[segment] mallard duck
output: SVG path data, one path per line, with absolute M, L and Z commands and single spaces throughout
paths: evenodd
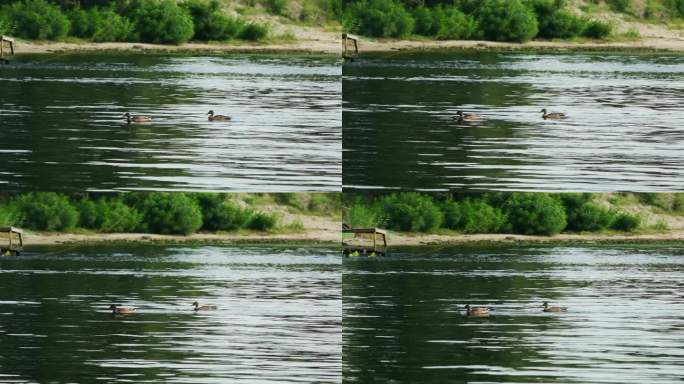
M 211 110 L 206 114 L 209 115 L 208 118 L 209 121 L 227 121 L 231 120 L 231 117 L 229 116 L 219 115 L 215 115 L 213 110 Z
M 472 317 L 485 317 L 489 316 L 489 308 L 485 307 L 471 307 L 468 303 L 465 307 L 466 311 L 466 315 Z
M 567 116 L 563 113 L 555 112 L 547 113 L 547 109 L 545 108 L 541 110 L 541 111 L 543 119 L 563 119 Z
M 548 302 L 545 301 L 542 306 L 544 312 L 565 312 L 567 311 L 567 307 L 549 306 Z
M 474 121 L 481 120 L 481 116 L 476 114 L 465 114 L 461 111 L 457 111 L 456 115 L 459 122 L 466 121 Z
M 202 305 L 200 306 L 198 302 L 196 300 L 193 304 L 195 312 L 196 311 L 200 311 L 217 310 L 217 306 L 212 304 L 208 304 Z
M 108 308 L 112 310 L 112 314 L 130 314 L 135 313 L 135 308 L 127 307 L 121 307 L 118 305 L 113 304 Z
M 152 121 L 152 118 L 147 116 L 139 116 L 141 115 L 135 116 L 131 116 L 128 112 L 123 115 L 127 118 L 126 119 L 127 123 L 141 123 L 148 122 Z

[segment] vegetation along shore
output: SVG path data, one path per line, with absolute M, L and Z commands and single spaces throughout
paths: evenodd
M 34 53 L 65 51 L 104 50 L 223 51 L 290 51 L 339 53 L 340 3 L 332 0 L 259 0 L 239 1 L 201 0 L 119 0 L 115 1 L 79 0 L 20 0 L 0 2 L 0 35 L 9 35 L 19 38 L 19 52 Z
M 416 2 L 408 0 L 350 0 L 344 2 L 343 30 L 364 36 L 361 42 L 361 51 L 384 51 L 418 49 L 490 48 L 565 49 L 642 49 L 684 51 L 684 0 L 465 0 L 446 1 L 434 0 Z
M 275 243 L 279 242 L 324 243 L 340 241 L 339 227 L 341 207 L 341 193 L 233 193 L 229 194 L 211 193 L 166 193 L 162 192 L 113 194 L 86 194 L 68 195 L 50 192 L 7 195 L 0 196 L 0 226 L 16 226 L 28 230 L 25 241 L 29 245 L 103 241 L 153 241 L 234 242 Z
M 408 245 L 469 242 L 503 242 L 520 241 L 543 242 L 555 241 L 564 242 L 649 242 L 684 241 L 684 193 L 544 193 L 496 192 L 477 194 L 427 194 L 415 192 L 398 192 L 394 193 L 344 193 L 343 222 L 353 227 L 383 227 L 395 232 L 390 234 L 390 245 Z

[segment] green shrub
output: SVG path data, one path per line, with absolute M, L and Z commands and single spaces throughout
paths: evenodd
M 532 0 L 530 3 L 537 17 L 539 28 L 538 37 L 553 39 L 554 38 L 569 38 L 581 35 L 585 28 L 587 23 L 583 18 L 576 16 L 564 9 L 565 5 L 563 0 Z
M 305 0 L 302 2 L 302 6 L 299 17 L 300 20 L 306 22 L 315 22 L 319 18 L 318 14 L 318 10 L 316 6 L 312 0 Z
M 675 195 L 663 193 L 638 193 L 636 195 L 639 201 L 644 204 L 653 206 L 657 207 L 666 211 L 671 211 L 674 209 L 675 201 Z
M 614 213 L 610 210 L 592 203 L 587 203 L 575 210 L 571 211 L 568 215 L 568 224 L 567 229 L 578 231 L 595 231 L 607 229 L 612 224 Z
M 583 36 L 590 38 L 602 39 L 608 37 L 612 32 L 613 26 L 609 23 L 596 20 L 588 22 L 583 32 Z
M 42 39 L 57 40 L 65 38 L 68 34 L 70 29 L 70 24 L 69 20 L 60 10 L 56 5 L 51 4 L 44 0 L 24 0 L 1 8 L 0 12 L 5 15 L 3 19 L 8 20 L 14 28 L 14 33 L 20 37 L 32 39 Z
M 444 219 L 442 212 L 429 196 L 414 192 L 406 192 L 402 193 L 392 194 L 381 197 L 379 203 L 382 212 L 387 215 L 387 226 L 391 229 L 406 231 L 417 231 L 426 232 L 436 229 L 440 227 Z
M 633 12 L 632 4 L 632 0 L 606 0 L 607 3 L 611 9 L 617 12 L 626 13 L 632 14 Z
M 677 213 L 684 213 L 684 193 L 675 193 L 673 199 L 673 205 L 672 210 Z
M 486 40 L 523 42 L 531 39 L 538 33 L 538 24 L 537 19 L 533 11 L 519 0 L 483 0 L 482 4 L 477 10 L 477 19 Z
M 265 231 L 274 228 L 277 224 L 278 220 L 276 216 L 272 214 L 261 212 L 255 212 L 251 217 L 248 222 L 246 226 L 249 229 L 261 231 Z
M 414 25 L 414 21 L 411 15 L 398 0 L 361 0 L 360 1 L 349 4 L 343 18 L 344 27 L 351 32 L 357 33 L 368 36 L 379 37 L 393 37 L 397 38 L 404 37 L 412 33 Z
M 253 214 L 250 210 L 241 208 L 232 202 L 226 200 L 225 194 L 202 193 L 195 196 L 202 211 L 203 221 L 202 229 L 210 231 L 225 230 L 236 230 L 245 227 Z
M 496 233 L 501 231 L 506 225 L 506 218 L 500 210 L 491 206 L 481 199 L 471 199 L 467 198 L 460 202 L 451 201 L 444 204 L 442 208 L 444 213 L 444 227 L 462 231 L 466 233 Z
M 235 38 L 245 26 L 246 22 L 242 19 L 229 17 L 222 12 L 220 2 L 216 0 L 206 1 L 208 0 L 190 0 L 181 4 L 192 17 L 194 25 L 194 39 L 206 41 L 210 40 L 219 41 Z
M 152 43 L 163 43 L 180 44 L 188 41 L 194 36 L 194 29 L 193 20 L 187 10 L 177 5 L 175 1 L 171 0 L 131 0 L 122 7 L 124 14 L 133 21 L 136 33 L 140 41 Z
M 0 35 L 7 35 L 11 34 L 12 27 L 10 21 L 5 18 L 7 17 L 3 14 L 0 14 Z M 1 12 L 3 10 L 1 9 L 0 9 Z
M 611 225 L 611 229 L 622 231 L 633 231 L 637 229 L 641 226 L 642 220 L 640 216 L 635 214 L 631 214 L 622 212 L 616 215 Z
M 238 38 L 245 40 L 254 41 L 262 40 L 268 36 L 269 32 L 269 26 L 265 24 L 262 24 L 250 22 L 250 23 L 245 24 L 238 34 Z
M 201 210 L 196 200 L 189 197 L 183 193 L 174 193 L 153 192 L 128 200 L 136 203 L 135 208 L 142 213 L 144 226 L 149 231 L 153 233 L 168 234 L 182 234 L 187 235 L 195 232 L 202 227 L 203 222 Z
M 77 8 L 68 12 L 68 16 L 71 22 L 72 28 L 72 35 L 84 38 L 89 38 L 96 42 L 119 41 L 127 41 L 134 31 L 133 25 L 131 21 L 108 8 L 92 8 L 87 11 Z
M 269 12 L 276 15 L 285 15 L 289 4 L 289 0 L 265 0 L 264 4 Z
M 51 192 L 46 193 L 28 193 L 20 195 L 14 202 L 21 225 L 29 229 L 51 231 L 61 231 L 73 229 L 77 224 L 79 220 L 79 213 L 66 196 Z
M 564 208 L 560 201 L 552 197 L 545 193 L 511 193 L 503 205 L 502 210 L 507 217 L 513 231 L 515 233 L 531 235 L 553 235 L 561 232 L 566 226 L 566 216 Z
M 95 201 L 82 201 L 77 204 L 80 215 L 79 226 L 103 232 L 115 233 L 128 232 L 133 232 L 140 228 L 142 220 L 142 215 L 136 210 L 126 205 L 118 199 L 99 199 Z
M 343 221 L 346 224 L 352 227 L 374 227 L 385 224 L 380 222 L 379 208 L 377 204 L 373 204 L 369 202 L 365 202 L 360 198 L 355 198 L 348 206 L 349 208 L 345 210 Z

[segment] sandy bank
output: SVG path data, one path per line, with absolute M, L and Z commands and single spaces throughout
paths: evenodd
M 684 242 L 684 231 L 672 231 L 663 233 L 651 234 L 561 234 L 553 236 L 534 236 L 503 234 L 442 235 L 432 234 L 420 234 L 390 233 L 387 240 L 391 246 L 443 245 L 471 243 L 514 243 L 519 242 L 542 243 L 647 243 L 670 242 Z
M 360 52 L 383 52 L 417 50 L 454 49 L 494 49 L 517 50 L 547 50 L 552 51 L 575 50 L 618 51 L 641 50 L 684 52 L 684 39 L 680 38 L 670 37 L 666 38 L 649 38 L 636 41 L 614 42 L 567 42 L 545 41 L 532 41 L 524 43 L 506 43 L 500 42 L 467 40 L 435 41 L 393 40 L 373 40 L 361 38 L 359 45 Z
M 155 234 L 133 233 L 87 234 L 57 233 L 36 233 L 30 232 L 25 234 L 24 239 L 25 247 L 38 245 L 81 244 L 104 242 L 138 242 L 142 243 L 161 242 L 192 242 L 199 243 L 203 242 L 212 243 L 293 243 L 328 244 L 333 245 L 341 243 L 341 234 L 337 231 L 320 230 L 322 231 L 307 231 L 299 233 L 273 234 L 263 233 L 198 233 L 186 236 L 176 235 L 161 235 Z
M 285 43 L 245 44 L 214 44 L 192 43 L 177 45 L 169 45 L 138 43 L 94 43 L 88 42 L 78 43 L 56 42 L 38 42 L 18 41 L 16 45 L 16 54 L 27 53 L 31 54 L 42 53 L 87 52 L 110 51 L 145 52 L 205 53 L 221 53 L 225 52 L 244 53 L 297 53 L 320 54 L 341 54 L 341 43 L 327 34 L 325 37 L 309 40 L 301 40 Z

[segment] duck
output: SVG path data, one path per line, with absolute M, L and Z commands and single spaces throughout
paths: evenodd
M 153 121 L 151 117 L 138 115 L 136 116 L 131 116 L 128 112 L 123 115 L 127 118 L 126 119 L 127 123 L 141 123 Z
M 122 307 L 118 305 L 113 304 L 108 308 L 112 310 L 112 314 L 131 314 L 136 312 L 135 308 L 127 307 Z
M 477 121 L 482 119 L 480 115 L 474 114 L 465 114 L 461 111 L 457 111 L 456 115 L 458 116 L 458 120 L 459 122 L 468 121 Z
M 208 116 L 208 121 L 227 121 L 231 120 L 231 117 L 230 116 L 220 115 L 215 115 L 213 110 L 210 110 L 207 114 Z
M 208 304 L 202 305 L 200 306 L 198 302 L 196 301 L 192 304 L 194 307 L 194 311 L 200 311 L 217 310 L 217 306 L 212 304 Z
M 545 301 L 542 306 L 543 308 L 543 312 L 567 312 L 567 307 L 549 306 L 548 302 Z
M 468 303 L 465 307 L 466 311 L 466 315 L 472 317 L 488 317 L 489 315 L 489 308 L 485 307 L 471 307 Z
M 545 108 L 541 110 L 543 120 L 544 119 L 563 119 L 567 117 L 564 113 L 556 112 L 547 113 L 547 109 Z

